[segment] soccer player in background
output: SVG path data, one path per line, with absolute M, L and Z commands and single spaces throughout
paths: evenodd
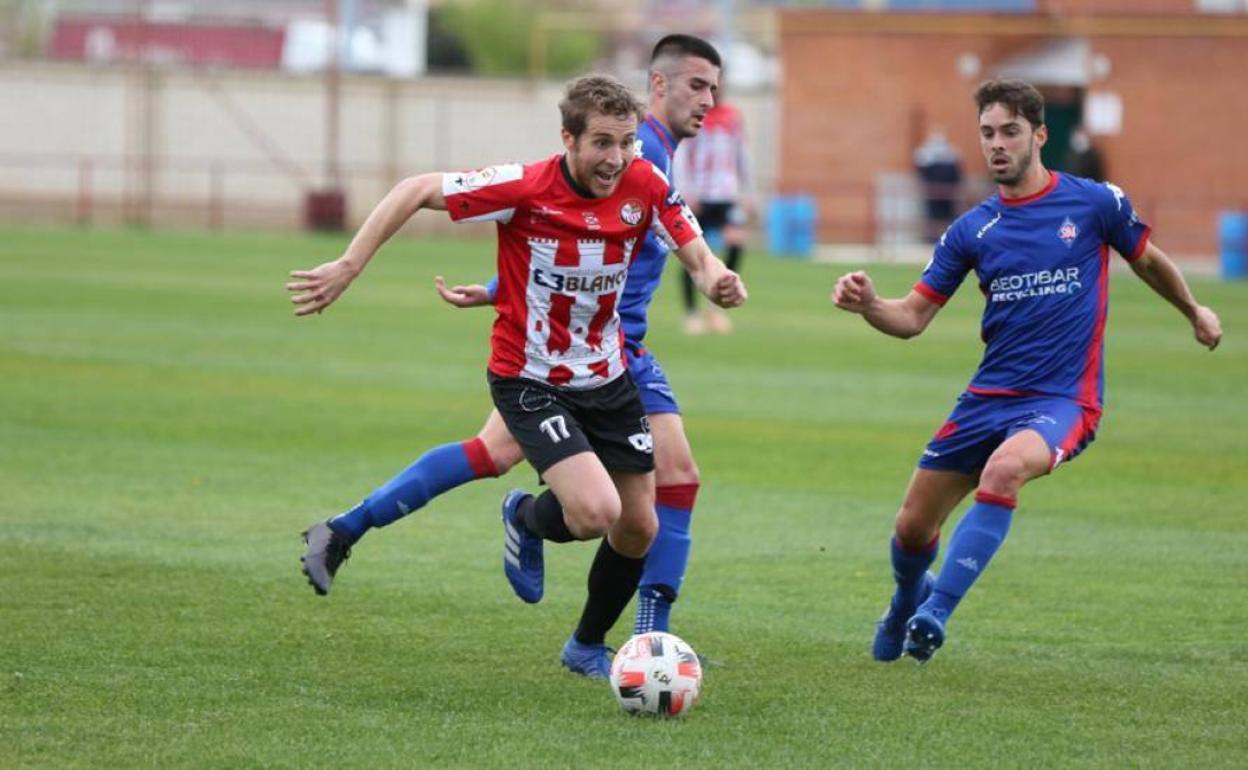
M 1033 86 L 1018 80 L 991 80 L 976 90 L 981 149 L 998 192 L 958 218 L 941 238 L 917 285 L 902 299 L 881 299 L 864 271 L 840 276 L 832 294 L 836 306 L 861 315 L 876 329 L 901 339 L 920 335 L 972 269 L 987 298 L 980 332 L 986 347 L 981 364 L 950 415 L 924 450 L 896 518 L 891 554 L 896 590 L 875 634 L 872 651 L 875 660 L 892 661 L 906 653 L 923 663 L 945 642 L 950 615 L 992 559 L 1008 533 L 1020 488 L 1077 456 L 1094 438 L 1103 407 L 1103 338 L 1107 313 L 1110 249 L 1117 251 L 1144 282 L 1186 316 L 1198 342 L 1213 350 L 1223 334 L 1217 314 L 1197 303 L 1177 267 L 1150 239 L 1150 228 L 1140 221 L 1125 193 L 1115 186 L 1049 171 L 1039 161 L 1046 138 L 1043 97 Z M 955 530 L 937 578 L 929 573 L 944 520 L 972 489 L 975 501 Z
M 648 236 L 630 266 L 620 308 L 630 373 L 639 388 L 654 440 L 659 532 L 647 556 L 638 596 L 634 633 L 670 629 L 670 611 L 681 590 L 691 548 L 690 522 L 700 480 L 676 399 L 660 365 L 643 344 L 647 328 L 646 314 L 667 264 L 668 246 L 658 237 Z M 309 537 L 309 549 L 304 558 L 305 570 L 318 593 L 325 593 L 350 547 L 372 527 L 385 526 L 426 505 L 432 498 L 474 479 L 502 475 L 523 459 L 522 451 L 495 410 L 475 438 L 433 448 L 351 510 L 311 529 L 320 537 Z M 695 135 L 712 105 L 721 61 L 711 44 L 696 37 L 676 34 L 661 38 L 651 53 L 648 114 L 637 132 L 641 155 L 666 173 L 670 171 L 673 152 L 680 139 Z M 494 304 L 493 284 L 446 287 L 439 277 L 437 287 L 444 300 L 461 308 Z M 601 653 L 595 645 L 571 650 L 571 657 L 600 659 Z
M 749 192 L 750 178 L 743 117 L 738 109 L 725 100 L 722 84 L 715 97 L 715 106 L 707 113 L 700 133 L 681 145 L 675 155 L 672 179 L 698 218 L 706 239 L 716 253 L 723 253 L 728 268 L 739 273 L 745 242 L 744 224 L 755 213 L 753 197 Z M 701 334 L 708 330 L 723 333 L 731 332 L 731 323 L 726 315 L 714 307 L 698 313 L 694 286 L 682 272 L 682 296 L 685 312 L 683 327 L 687 334 Z
M 590 76 L 573 81 L 560 105 L 565 153 L 534 164 L 492 166 L 470 174 L 428 173 L 403 181 L 377 205 L 341 258 L 307 271 L 295 271 L 288 286 L 299 316 L 321 312 L 336 300 L 399 227 L 420 209 L 447 210 L 454 221 L 498 222 L 498 282 L 488 378 L 496 410 L 550 490 L 537 497 L 511 493 L 504 502 L 505 570 L 514 590 L 529 602 L 540 598 L 543 586 L 542 541 L 603 539 L 589 574 L 589 593 L 580 622 L 568 645 L 592 648 L 579 674 L 607 676 L 605 637 L 638 586 L 645 555 L 656 531 L 652 438 L 637 388 L 627 371 L 618 305 L 629 269 L 649 229 L 664 238 L 710 300 L 729 308 L 745 302 L 745 286 L 709 251 L 694 218 L 660 170 L 634 155 L 642 106 L 622 84 L 607 76 Z M 401 478 L 375 492 L 363 507 L 308 529 L 304 571 L 319 593 L 327 591 L 334 571 L 349 552 L 354 517 L 368 519 L 379 501 L 402 511 Z M 465 452 L 466 464 L 483 466 L 489 457 Z

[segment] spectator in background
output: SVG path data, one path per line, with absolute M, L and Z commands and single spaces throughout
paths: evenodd
M 749 192 L 750 178 L 743 121 L 740 110 L 725 102 L 722 83 L 714 107 L 705 114 L 701 133 L 682 142 L 675 152 L 673 170 L 674 186 L 681 191 L 702 226 L 705 238 L 715 252 L 725 254 L 725 262 L 733 272 L 739 272 L 745 241 L 744 226 L 755 213 L 754 198 Z M 731 332 L 731 321 L 718 307 L 708 307 L 699 315 L 695 288 L 689 280 L 682 280 L 685 312 L 684 331 L 690 334 L 700 334 L 708 330 L 723 333 Z
M 1097 182 L 1105 182 L 1106 178 L 1103 157 L 1099 149 L 1092 144 L 1090 137 L 1086 130 L 1082 128 L 1078 128 L 1071 134 L 1068 151 L 1063 162 L 1064 170 L 1071 175 L 1087 178 Z
M 929 242 L 935 242 L 952 222 L 958 213 L 961 194 L 962 170 L 960 158 L 957 152 L 949 143 L 942 129 L 937 127 L 929 132 L 924 142 L 914 152 L 913 161 L 922 189 L 925 205 L 924 237 Z

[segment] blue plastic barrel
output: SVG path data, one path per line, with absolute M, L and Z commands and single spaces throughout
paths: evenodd
M 1224 211 L 1219 218 L 1220 265 L 1222 279 L 1231 280 L 1248 278 L 1248 213 L 1229 211 Z
M 809 257 L 813 252 L 815 239 L 816 209 L 814 199 L 808 195 L 774 196 L 769 203 L 767 223 L 767 236 L 768 250 L 774 254 L 784 256 Z

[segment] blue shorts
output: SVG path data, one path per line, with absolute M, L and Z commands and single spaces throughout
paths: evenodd
M 1045 439 L 1050 451 L 1050 471 L 1081 453 L 1094 439 L 1100 416 L 1100 410 L 1087 407 L 1067 398 L 1043 396 L 982 396 L 967 392 L 962 394 L 948 419 L 924 450 L 918 466 L 925 469 L 956 471 L 975 475 L 983 469 L 992 453 L 1008 438 L 1022 430 L 1035 430 Z
M 657 359 L 645 348 L 626 343 L 625 350 L 629 373 L 640 392 L 646 415 L 661 414 L 679 414 L 680 410 L 670 385 Z

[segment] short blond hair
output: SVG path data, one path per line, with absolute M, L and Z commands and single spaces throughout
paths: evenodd
M 645 117 L 645 107 L 627 86 L 612 76 L 603 74 L 592 74 L 577 78 L 569 84 L 559 105 L 563 129 L 577 139 L 586 129 L 591 113 L 595 113 L 623 118 L 634 116 L 640 123 Z

